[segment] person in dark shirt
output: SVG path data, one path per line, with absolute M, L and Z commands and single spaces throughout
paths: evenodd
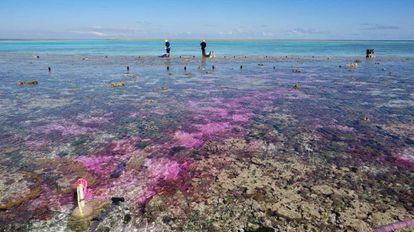
M 202 52 L 202 57 L 205 58 L 213 58 L 214 56 L 214 52 L 212 51 L 210 51 L 207 55 L 206 51 L 206 47 L 207 45 L 205 40 L 202 40 L 202 42 L 200 44 Z
M 202 56 L 204 57 L 208 57 L 208 55 L 207 55 L 205 50 L 207 45 L 205 40 L 202 40 L 202 42 L 200 44 L 202 52 Z
M 170 57 L 170 53 L 171 49 L 170 46 L 170 42 L 167 40 L 165 40 L 166 55 L 166 57 Z

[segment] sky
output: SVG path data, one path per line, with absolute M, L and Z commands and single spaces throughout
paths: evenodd
M 0 0 L 0 39 L 144 39 L 159 38 L 183 39 L 346 39 L 414 40 L 414 0 L 408 0 L 225 0 L 67 0 Z

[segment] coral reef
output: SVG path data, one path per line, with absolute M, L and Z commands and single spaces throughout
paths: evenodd
M 78 124 L 63 122 L 53 122 L 46 125 L 35 128 L 32 130 L 36 133 L 49 134 L 54 132 L 58 132 L 59 133 L 63 136 L 73 135 L 76 136 L 89 133 L 90 132 L 94 131 L 94 129 L 77 125 Z
M 10 172 L 5 170 L 1 170 L 0 175 L 1 175 L 0 182 L 1 195 L 0 202 L 0 210 L 10 209 L 26 202 L 37 197 L 40 192 L 40 180 L 39 176 L 33 173 L 25 172 Z
M 320 164 L 312 164 L 299 160 L 294 154 L 274 154 L 263 159 L 262 155 L 270 150 L 263 145 L 256 144 L 250 157 L 240 158 L 238 152 L 250 144 L 241 145 L 234 147 L 233 142 L 227 141 L 215 145 L 222 148 L 215 149 L 217 156 L 192 163 L 191 167 L 201 174 L 192 179 L 190 189 L 184 193 L 178 191 L 172 195 L 163 193 L 155 195 L 146 205 L 146 212 L 144 216 L 158 224 L 168 226 L 175 230 L 197 231 L 216 230 L 252 230 L 264 227 L 271 228 L 281 231 L 286 231 L 290 228 L 299 228 L 303 231 L 330 230 L 368 231 L 372 228 L 392 222 L 396 219 L 405 220 L 410 218 L 410 213 L 401 206 L 397 208 L 388 206 L 388 200 L 383 196 L 371 196 L 372 201 L 359 195 L 361 193 L 348 186 L 339 187 L 335 181 L 341 181 L 346 176 L 351 176 L 356 185 L 362 184 L 363 180 L 359 174 L 353 173 L 347 169 L 326 165 L 321 171 Z M 313 177 L 315 172 L 330 173 L 331 176 L 317 179 Z M 389 209 L 399 210 L 397 212 Z
M 39 74 L 42 63 L 26 65 L 27 57 L 15 54 L 7 56 L 0 54 L 0 75 L 5 77 L 5 83 L 14 83 L 18 80 L 38 79 L 42 82 L 36 89 L 0 83 L 0 189 L 0 231 L 290 231 L 371 231 L 389 224 L 409 220 L 414 217 L 413 190 L 414 148 L 412 93 L 412 60 L 393 58 L 378 58 L 391 75 L 376 64 L 363 61 L 344 69 L 337 69 L 338 65 L 349 63 L 349 57 L 314 57 L 288 57 L 218 58 L 210 63 L 200 64 L 196 58 L 184 58 L 165 62 L 148 58 L 91 56 L 87 59 L 77 55 L 41 57 L 43 61 L 61 71 L 59 78 Z M 79 178 L 86 178 L 88 185 L 84 218 L 80 216 L 71 185 Z M 138 63 L 141 68 L 135 73 L 116 72 L 114 66 Z M 178 73 L 174 67 L 179 66 L 194 70 L 191 74 Z M 107 83 L 123 83 L 115 86 L 124 88 L 113 88 Z M 214 64 L 214 71 L 206 70 Z

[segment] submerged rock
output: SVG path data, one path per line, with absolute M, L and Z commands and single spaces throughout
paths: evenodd
M 125 87 L 125 83 L 123 82 L 113 82 L 112 84 L 111 82 L 111 87 Z
M 93 218 L 98 216 L 104 209 L 109 203 L 105 201 L 99 200 L 92 200 L 94 201 L 87 202 L 84 207 L 83 206 L 81 211 L 77 206 L 72 213 L 70 218 L 69 219 L 67 227 L 72 230 L 77 231 L 87 231 L 92 222 Z
M 3 168 L 0 172 L 1 179 L 0 177 L 0 210 L 7 210 L 25 203 L 26 202 L 37 197 L 40 193 L 41 190 L 40 185 L 40 177 L 34 173 L 28 172 L 23 172 L 19 171 L 17 172 L 7 171 Z
M 333 187 L 331 187 L 327 185 L 320 185 L 318 186 L 313 186 L 312 189 L 314 192 L 322 194 L 326 196 L 329 196 L 333 194 L 334 192 L 332 188 Z

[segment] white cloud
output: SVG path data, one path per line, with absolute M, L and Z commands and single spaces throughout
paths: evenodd
M 295 28 L 293 29 L 287 30 L 287 33 L 291 35 L 298 35 L 300 36 L 307 35 L 324 34 L 325 32 L 323 31 L 311 28 Z
M 361 28 L 364 30 L 396 30 L 400 29 L 400 27 L 392 25 L 375 24 L 369 23 L 364 23 L 360 25 L 364 26 Z
M 91 31 L 90 34 L 102 37 L 102 36 L 106 36 L 106 34 L 101 32 L 93 31 Z
M 79 28 L 75 30 L 71 31 L 71 33 L 79 35 L 87 36 L 100 37 L 131 37 L 139 35 L 144 33 L 146 32 L 142 29 L 128 28 L 114 28 L 99 26 L 90 26 L 92 27 Z

